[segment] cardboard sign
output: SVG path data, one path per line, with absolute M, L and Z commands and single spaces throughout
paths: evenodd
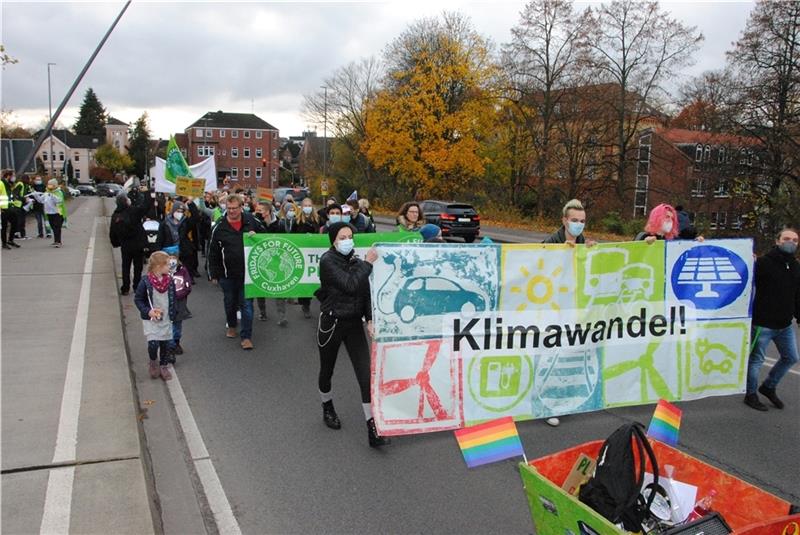
M 595 460 L 582 453 L 579 457 L 562 485 L 563 490 L 572 495 L 577 495 L 580 486 L 584 483 L 593 475 L 595 468 Z
M 269 202 L 273 202 L 274 197 L 272 189 L 264 187 L 257 187 L 257 200 L 260 202 L 264 201 Z
M 199 197 L 203 196 L 206 182 L 206 178 L 193 178 L 181 176 L 176 178 L 176 187 L 175 191 L 176 195 L 190 197 Z

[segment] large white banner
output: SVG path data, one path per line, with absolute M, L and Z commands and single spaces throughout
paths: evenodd
M 204 191 L 214 191 L 218 189 L 216 167 L 213 156 L 189 167 L 194 178 L 204 178 L 206 181 Z M 150 176 L 155 178 L 155 192 L 175 193 L 175 183 L 168 181 L 165 177 L 166 160 L 156 157 L 155 166 L 151 168 Z

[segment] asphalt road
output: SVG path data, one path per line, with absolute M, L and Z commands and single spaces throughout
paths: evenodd
M 288 305 L 289 326 L 277 327 L 274 303 L 268 301 L 269 321 L 254 321 L 254 351 L 242 352 L 237 340 L 226 339 L 221 291 L 204 280 L 198 283 L 188 301 L 194 317 L 184 323 L 184 355 L 178 358 L 177 371 L 190 408 L 242 533 L 535 533 L 514 459 L 468 471 L 451 432 L 445 432 L 395 438 L 389 448 L 369 449 L 356 381 L 347 354 L 340 355 L 333 382 L 334 401 L 344 426 L 336 432 L 323 425 L 317 385 L 318 353 L 315 341 L 316 321 L 304 319 L 298 305 Z M 800 426 L 800 371 L 793 369 L 779 388 L 788 409 L 759 413 L 743 405 L 741 396 L 718 397 L 677 404 L 684 410 L 679 448 L 787 500 L 800 503 L 800 473 L 796 458 Z M 166 533 L 195 531 L 197 519 L 185 513 L 194 491 L 198 500 L 191 508 L 200 512 L 209 532 L 215 532 L 214 515 L 191 467 L 184 476 L 190 457 L 162 383 L 146 378 L 146 358 L 140 324 L 129 295 L 122 300 L 140 399 L 149 399 L 151 417 L 144 426 L 153 467 L 156 491 L 160 493 Z M 537 420 L 517 424 L 529 460 L 590 440 L 604 439 L 626 420 L 650 421 L 653 405 L 567 416 L 557 429 Z

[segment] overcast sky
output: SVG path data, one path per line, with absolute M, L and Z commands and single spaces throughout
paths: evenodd
M 131 124 L 147 110 L 153 136 L 164 138 L 187 127 L 207 111 L 253 112 L 279 129 L 282 136 L 299 135 L 304 130 L 316 128 L 322 134 L 322 126 L 308 124 L 301 114 L 302 95 L 315 91 L 336 68 L 365 57 L 376 56 L 415 19 L 456 10 L 470 17 L 476 30 L 498 45 L 509 41 L 511 28 L 517 24 L 524 1 L 468 2 L 429 0 L 425 1 L 349 2 L 174 3 L 134 1 L 101 51 L 60 117 L 60 123 L 72 127 L 86 89 L 91 86 L 111 115 Z M 20 63 L 6 66 L 2 74 L 2 109 L 14 111 L 16 120 L 27 127 L 42 126 L 47 118 L 47 62 L 51 62 L 52 101 L 54 111 L 119 11 L 123 3 L 55 3 L 11 2 L 4 0 L 2 4 L 2 44 Z M 723 66 L 726 52 L 745 26 L 752 2 L 686 2 L 662 2 L 662 6 L 685 24 L 697 26 L 705 37 L 695 65 L 687 70 L 687 76 Z M 581 10 L 588 3 L 576 3 Z

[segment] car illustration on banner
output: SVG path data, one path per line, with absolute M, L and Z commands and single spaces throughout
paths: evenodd
M 486 310 L 486 301 L 484 297 L 475 292 L 467 290 L 455 282 L 442 277 L 430 276 L 419 276 L 407 279 L 398 293 L 394 303 L 394 311 L 404 323 L 409 323 L 421 316 L 441 315 L 451 313 L 460 313 L 466 316 L 470 316 L 477 312 Z

